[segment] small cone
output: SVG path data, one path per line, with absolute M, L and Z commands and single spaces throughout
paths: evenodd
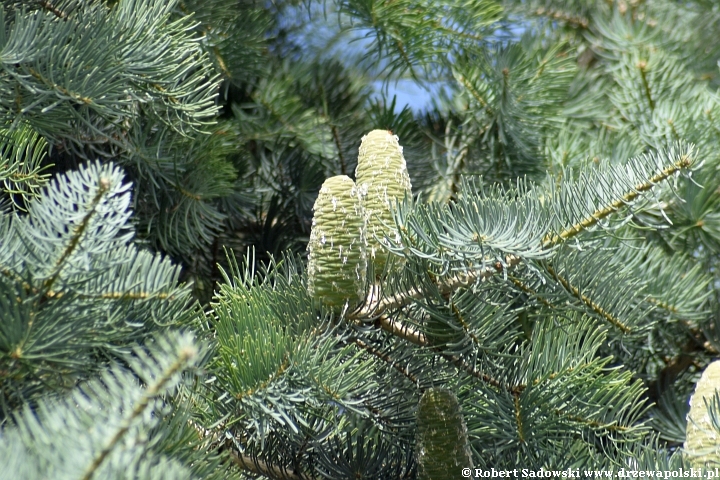
M 442 480 L 458 478 L 463 468 L 473 468 L 472 459 L 467 437 L 467 430 L 457 398 L 451 391 L 444 389 L 430 389 L 423 394 L 418 405 L 417 420 L 418 435 L 417 440 L 418 478 L 422 480 Z

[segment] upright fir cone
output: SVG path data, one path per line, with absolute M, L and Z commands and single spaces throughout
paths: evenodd
M 368 255 L 374 265 L 376 274 L 380 275 L 384 270 L 388 257 L 387 247 L 392 241 L 396 246 L 400 245 L 400 237 L 395 226 L 391 208 L 406 195 L 411 196 L 411 184 L 402 148 L 398 142 L 398 137 L 386 130 L 373 130 L 362 138 L 356 171 L 356 181 L 361 194 L 367 222 L 367 235 Z
M 453 477 L 464 468 L 473 468 L 472 460 L 467 435 L 467 429 L 463 418 L 458 400 L 452 391 L 445 389 L 437 389 L 433 388 L 426 391 L 419 401 L 417 415 L 417 447 L 418 479 L 423 480 L 442 480 Z
M 357 186 L 348 176 L 341 175 L 329 178 L 323 183 L 313 209 L 314 213 L 310 238 L 307 248 L 308 253 L 308 288 L 310 295 L 339 312 L 346 303 L 352 308 L 364 297 L 367 263 L 365 240 L 365 218 Z
M 716 394 L 720 394 L 720 359 L 707 366 L 696 386 L 696 390 L 690 401 L 690 410 L 687 417 L 686 438 L 684 449 L 686 458 L 693 467 L 720 466 L 720 433 L 713 425 L 708 408 L 713 409 L 713 400 Z

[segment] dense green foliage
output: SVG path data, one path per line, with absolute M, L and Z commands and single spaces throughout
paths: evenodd
M 720 435 L 720 399 L 707 384 L 693 406 L 702 422 L 688 426 L 689 399 L 703 370 L 720 353 L 720 7 L 714 1 L 634 0 L 354 0 L 258 3 L 251 0 L 6 0 L 0 14 L 0 479 L 242 479 L 249 478 L 336 479 L 461 478 L 460 464 L 483 469 L 673 469 L 698 464 L 683 452 L 687 432 L 705 428 L 704 439 Z M 364 248 L 387 248 L 348 284 L 362 293 L 360 305 L 323 300 L 337 259 L 322 259 L 323 273 L 308 280 L 307 246 L 313 226 L 313 206 L 324 180 L 340 175 L 349 186 L 357 171 L 364 202 L 377 224 L 357 235 Z M 391 130 L 404 193 L 412 183 L 412 196 L 390 193 L 382 170 L 357 168 L 361 139 L 373 129 Z M 431 100 L 404 107 L 388 93 L 397 84 L 418 84 Z M 455 451 L 446 468 L 430 468 L 429 457 Z M 701 458 L 720 464 L 720 452 L 712 442 Z M 451 446 L 452 428 L 462 440 Z

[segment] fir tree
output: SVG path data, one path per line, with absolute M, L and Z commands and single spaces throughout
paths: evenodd
M 720 432 L 720 386 L 706 373 L 688 410 L 701 373 L 720 353 L 720 192 L 719 7 L 709 1 L 444 0 L 437 2 L 366 0 L 263 4 L 249 0 L 41 0 L 1 3 L 0 48 L 0 479 L 461 478 L 461 469 L 606 469 L 663 470 L 720 464 L 715 439 Z M 434 93 L 430 106 L 414 111 L 386 93 L 396 81 L 411 81 Z

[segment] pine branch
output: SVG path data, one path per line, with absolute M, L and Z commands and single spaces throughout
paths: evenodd
M 585 295 L 575 286 L 570 284 L 567 279 L 561 276 L 549 265 L 545 265 L 545 267 L 552 277 L 556 279 L 565 289 L 596 313 L 623 332 L 627 334 L 631 333 L 632 329 L 624 324 L 601 306 Z
M 550 309 L 554 309 L 555 305 L 539 295 L 539 293 L 534 289 L 520 280 L 520 279 L 512 275 L 508 275 L 508 279 L 517 287 L 524 292 L 531 296 L 535 298 L 546 307 Z
M 638 198 L 641 194 L 650 190 L 657 184 L 669 178 L 680 170 L 689 168 L 693 163 L 691 152 L 681 156 L 679 160 L 672 165 L 667 167 L 643 183 L 635 186 L 632 191 L 627 193 L 594 212 L 589 216 L 581 221 L 557 234 L 553 235 L 548 234 L 544 237 L 542 242 L 543 248 L 552 248 L 582 232 L 587 230 L 595 225 L 601 220 L 611 215 Z
M 51 1 L 46 0 L 42 0 L 39 2 L 43 9 L 50 11 L 57 17 L 63 19 L 67 18 L 67 14 L 59 9 L 50 2 Z
M 387 312 L 393 312 L 411 304 L 416 300 L 424 298 L 427 293 L 420 288 L 413 288 L 405 292 L 393 294 L 391 297 L 383 296 L 379 285 L 375 284 L 371 287 L 363 304 L 355 311 L 349 314 L 347 318 L 352 321 L 361 321 L 375 318 Z M 480 281 L 484 281 L 491 277 L 517 265 L 521 262 L 521 258 L 514 255 L 507 255 L 505 265 L 497 262 L 491 267 L 486 267 L 476 271 L 469 271 L 458 274 L 448 279 L 438 281 L 437 287 L 443 295 L 447 295 L 461 288 L 466 288 Z M 414 343 L 424 344 L 423 335 L 405 327 L 398 328 L 395 321 L 381 319 L 381 324 L 387 326 L 388 331 L 395 331 L 402 335 L 406 335 L 408 340 Z
M 455 355 L 448 354 L 441 349 L 432 345 L 426 335 L 410 325 L 391 318 L 387 312 L 394 312 L 425 296 L 424 292 L 420 289 L 414 288 L 407 292 L 387 297 L 382 297 L 379 285 L 375 284 L 371 288 L 365 303 L 347 316 L 348 320 L 360 323 L 364 321 L 371 320 L 382 329 L 395 336 L 413 344 L 431 349 L 461 370 L 478 379 L 496 388 L 518 395 L 525 387 L 521 385 L 516 386 L 506 385 L 490 376 L 474 368 L 461 358 Z M 503 273 L 505 269 L 513 267 L 520 262 L 520 258 L 509 254 L 504 267 L 499 261 L 491 268 L 486 268 L 477 272 L 467 272 L 456 275 L 447 280 L 438 282 L 438 287 L 443 295 L 447 295 L 461 288 L 465 288 L 472 285 L 478 281 L 483 281 L 494 275 Z
M 80 222 L 75 228 L 72 234 L 68 239 L 67 245 L 59 258 L 56 262 L 50 275 L 45 281 L 43 286 L 47 291 L 51 291 L 53 285 L 58 278 L 65 263 L 72 254 L 78 247 L 83 236 L 89 225 L 91 220 L 96 213 L 101 201 L 110 188 L 110 180 L 104 177 L 98 179 L 97 191 L 89 206 L 86 207 L 87 211 Z
M 589 20 L 585 17 L 566 12 L 557 9 L 540 7 L 530 12 L 533 14 L 539 16 L 547 17 L 554 20 L 559 20 L 579 28 L 587 29 L 589 25 Z
M 638 62 L 636 66 L 639 69 L 642 81 L 644 92 L 647 99 L 650 111 L 655 110 L 655 102 L 652 97 L 650 86 L 648 82 L 646 70 L 647 66 L 647 62 L 643 60 Z
M 186 371 L 190 373 L 204 354 L 202 346 L 195 343 L 192 334 L 174 333 L 156 337 L 145 345 L 135 347 L 124 359 L 124 366 L 113 365 L 103 371 L 100 377 L 80 384 L 67 396 L 52 395 L 16 412 L 4 423 L 0 443 L 0 462 L 13 472 L 13 478 L 28 480 L 39 478 L 80 478 L 85 479 L 127 477 L 149 480 L 159 478 L 160 471 L 168 479 L 189 478 L 191 469 L 201 475 L 214 465 L 214 454 L 205 443 L 192 440 L 193 432 L 185 429 L 191 419 L 183 399 L 171 397 Z
M 198 352 L 194 345 L 186 345 L 177 352 L 177 359 L 162 372 L 144 391 L 142 396 L 136 401 L 133 409 L 103 448 L 95 456 L 82 477 L 82 480 L 91 480 L 98 471 L 105 460 L 127 433 L 137 418 L 144 414 L 151 405 L 151 401 L 156 398 L 165 391 L 168 384 L 177 374 L 183 370 L 197 357 Z
M 429 342 L 425 334 L 410 326 L 392 318 L 387 314 L 395 312 L 413 303 L 414 301 L 425 297 L 426 292 L 419 288 L 413 288 L 405 292 L 394 294 L 389 297 L 383 296 L 379 284 L 373 284 L 370 289 L 364 303 L 355 311 L 348 314 L 347 319 L 353 322 L 360 323 L 371 320 L 384 330 L 397 337 L 419 346 L 428 346 Z M 504 272 L 507 268 L 511 268 L 520 263 L 521 259 L 513 255 L 508 255 L 505 266 L 498 262 L 492 267 L 487 267 L 475 272 L 470 271 L 459 274 L 443 281 L 439 281 L 437 286 L 443 295 L 447 295 L 461 288 L 466 288 L 480 281 L 484 281 L 494 275 Z
M 258 459 L 254 458 L 233 450 L 230 454 L 233 462 L 239 467 L 254 474 L 267 476 L 274 479 L 289 480 L 313 480 L 317 477 L 307 475 L 293 471 L 289 471 L 282 467 L 269 464 Z
M 388 355 L 374 348 L 358 338 L 351 339 L 357 346 L 383 361 L 408 379 L 412 384 L 417 385 L 421 393 L 425 390 L 419 387 L 419 379 L 409 372 L 407 368 L 404 368 L 400 365 Z

